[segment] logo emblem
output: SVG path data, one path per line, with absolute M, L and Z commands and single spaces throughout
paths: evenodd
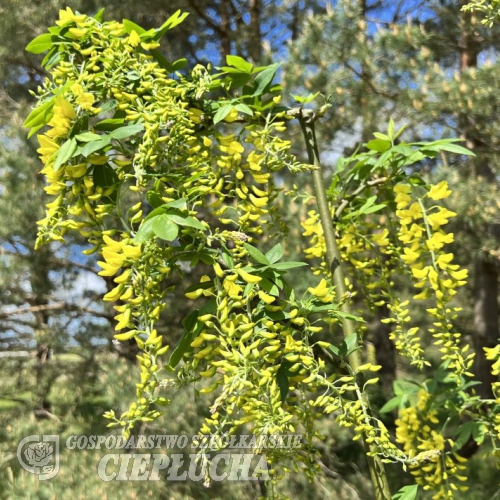
M 17 457 L 20 464 L 26 471 L 37 475 L 40 481 L 51 479 L 59 472 L 59 435 L 44 435 L 41 437 L 38 435 L 32 435 L 26 437 L 20 441 L 17 451 Z

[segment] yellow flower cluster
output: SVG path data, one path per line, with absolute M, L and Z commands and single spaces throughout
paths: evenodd
M 426 309 L 435 322 L 430 330 L 441 353 L 442 360 L 447 362 L 448 369 L 454 373 L 457 381 L 464 375 L 473 376 L 469 371 L 473 363 L 474 353 L 468 353 L 469 346 L 461 344 L 461 335 L 453 329 L 452 321 L 456 318 L 456 313 L 461 309 L 448 307 L 458 288 L 466 284 L 467 270 L 453 263 L 454 255 L 445 251 L 445 246 L 453 241 L 453 234 L 445 232 L 443 228 L 455 214 L 444 207 L 434 205 L 426 207 L 434 201 L 441 200 L 452 194 L 445 180 L 435 185 L 421 198 L 413 199 L 411 195 L 411 185 L 397 184 L 394 189 L 397 207 L 396 214 L 399 221 L 398 238 L 401 244 L 401 258 L 414 279 L 414 286 L 421 291 L 413 297 L 417 300 L 434 299 L 434 306 Z M 393 334 L 398 348 L 417 366 L 422 364 L 422 350 L 416 334 L 418 330 L 414 328 L 407 331 L 401 326 Z M 394 321 L 400 325 L 410 321 L 407 301 L 393 309 L 396 317 Z
M 112 413 L 106 416 L 115 422 L 109 425 L 121 425 L 125 433 L 129 432 L 136 421 L 151 421 L 161 414 L 156 410 L 151 410 L 151 405 L 167 403 L 166 398 L 157 398 L 154 393 L 159 384 L 157 372 L 162 368 L 158 363 L 159 358 L 167 353 L 169 346 L 163 346 L 163 338 L 152 325 L 158 320 L 161 310 L 165 307 L 164 292 L 161 285 L 164 276 L 169 274 L 171 269 L 167 266 L 169 254 L 168 250 L 162 250 L 158 247 L 152 248 L 149 242 L 139 245 L 124 234 L 120 240 L 112 239 L 110 230 L 102 233 L 103 243 L 101 251 L 104 260 L 98 263 L 102 269 L 98 274 L 107 277 L 118 275 L 114 280 L 117 285 L 104 296 L 104 301 L 119 302 L 114 307 L 118 313 L 115 317 L 116 323 L 115 330 L 120 331 L 114 336 L 119 342 L 134 339 L 143 353 L 137 357 L 141 368 L 141 380 L 136 386 L 137 402 L 132 403 L 128 411 L 122 414 L 118 420 Z
M 200 390 L 203 395 L 219 391 L 203 430 L 211 429 L 221 433 L 247 423 L 259 434 L 284 434 L 310 421 L 312 408 L 304 399 L 309 386 L 325 368 L 313 353 L 313 336 L 322 329 L 310 322 L 298 303 L 281 300 L 282 277 L 275 283 L 253 274 L 244 244 L 261 234 L 266 223 L 278 220 L 273 202 L 279 193 L 271 179 L 271 172 L 284 168 L 296 170 L 302 167 L 290 153 L 291 143 L 280 138 L 287 116 L 282 112 L 261 116 L 259 111 L 244 127 L 230 124 L 241 120 L 236 108 L 215 128 L 212 108 L 204 109 L 206 95 L 212 88 L 214 78 L 205 67 L 197 66 L 184 76 L 170 77 L 165 66 L 150 54 L 156 45 L 122 23 L 108 23 L 62 10 L 58 24 L 69 28 L 68 42 L 58 45 L 58 58 L 40 92 L 39 101 L 49 109 L 48 132 L 39 136 L 48 194 L 54 197 L 40 226 L 38 244 L 61 239 L 69 228 L 78 230 L 92 246 L 84 253 L 100 252 L 101 276 L 113 277 L 115 285 L 103 299 L 115 303 L 116 341 L 134 340 L 142 351 L 138 358 L 141 369 L 135 400 L 123 414 L 107 413 L 111 426 L 121 426 L 126 435 L 138 421 L 150 421 L 160 414 L 152 405 L 169 403 L 157 394 L 160 387 L 201 380 L 210 382 Z M 203 276 L 198 287 L 185 293 L 190 300 L 215 301 L 215 311 L 201 315 L 196 322 L 202 327 L 191 341 L 176 379 L 161 380 L 162 357 L 168 349 L 155 325 L 165 305 L 165 282 L 184 260 L 213 264 L 213 273 Z M 176 225 L 172 238 L 159 223 L 153 227 L 142 211 L 171 206 L 163 222 Z M 322 282 L 310 291 L 311 300 L 329 304 L 333 298 L 331 288 Z M 233 266 L 221 269 L 213 243 L 229 249 Z M 289 390 L 301 389 L 301 404 L 285 397 Z M 301 451 L 294 454 L 294 461 L 314 463 Z M 118 230 L 110 230 L 120 219 L 124 226 Z M 209 215 L 214 224 L 199 223 Z
M 402 409 L 396 423 L 396 440 L 403 445 L 403 449 L 409 458 L 406 462 L 418 484 L 422 485 L 424 490 L 429 490 L 435 492 L 431 499 L 436 500 L 450 498 L 454 498 L 455 492 L 460 491 L 465 492 L 470 488 L 462 483 L 468 480 L 463 474 L 466 459 L 454 452 L 446 452 L 446 445 L 454 446 L 453 440 L 444 438 L 442 431 L 442 425 L 435 410 L 431 409 L 431 395 L 423 389 L 418 392 L 418 400 L 416 405 Z

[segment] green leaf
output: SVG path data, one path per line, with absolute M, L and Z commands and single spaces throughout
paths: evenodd
M 178 235 L 178 226 L 173 222 L 168 214 L 161 214 L 151 219 L 151 227 L 155 235 L 160 238 L 167 241 L 172 241 L 176 239 Z
M 235 106 L 235 109 L 250 116 L 253 116 L 254 113 L 250 107 L 243 103 L 240 103 Z
M 270 265 L 270 263 L 266 256 L 259 250 L 253 246 L 249 244 L 245 243 L 244 246 L 247 251 L 252 259 L 261 264 L 268 265 Z
M 340 351 L 339 347 L 332 345 L 330 345 L 329 348 L 335 355 L 340 356 Z
M 428 146 L 422 149 L 424 150 L 437 151 L 445 151 L 453 153 L 471 156 L 476 156 L 473 152 L 463 147 L 456 144 L 450 144 L 446 144 L 434 146 Z
M 282 245 L 278 243 L 265 254 L 265 256 L 270 263 L 273 264 L 277 262 L 282 258 L 284 253 Z
M 157 193 L 153 191 L 148 191 L 147 195 L 147 199 L 149 203 L 153 208 L 157 208 L 163 205 L 164 203 L 160 195 Z
M 416 485 L 410 485 L 402 487 L 399 491 L 392 496 L 392 500 L 415 500 L 417 496 L 418 490 L 418 485 L 414 484 Z
M 277 263 L 272 265 L 272 269 L 277 270 L 282 270 L 280 271 L 306 266 L 308 266 L 308 264 L 303 262 L 279 262 Z
M 54 98 L 53 98 L 32 110 L 24 122 L 23 126 L 27 128 L 39 127 L 43 126 L 49 122 L 52 116 L 52 112 L 55 102 Z
M 101 149 L 102 149 L 110 144 L 111 138 L 109 135 L 103 135 L 99 141 L 88 142 L 80 149 L 79 149 L 78 153 L 85 157 L 89 156 L 93 153 Z
M 390 137 L 388 135 L 377 132 L 374 132 L 373 135 L 378 139 L 380 139 L 384 141 L 390 141 Z
M 98 140 L 99 140 L 103 137 L 101 135 L 90 132 L 84 132 L 84 133 L 76 135 L 75 137 L 77 141 L 82 142 L 90 142 Z
M 226 61 L 229 66 L 232 66 L 236 68 L 244 73 L 251 73 L 253 69 L 253 65 L 242 58 L 238 56 L 232 55 L 227 55 L 226 57 Z
M 392 398 L 388 401 L 380 408 L 379 412 L 382 413 L 387 413 L 392 411 L 400 406 L 401 402 L 405 396 L 401 395 L 400 396 L 396 396 Z
M 179 363 L 183 356 L 188 350 L 192 341 L 197 334 L 200 324 L 203 328 L 203 324 L 197 321 L 200 311 L 198 310 L 194 310 L 183 320 L 182 324 L 184 328 L 184 331 L 180 339 L 170 355 L 168 365 L 173 368 Z
M 125 19 L 122 20 L 123 24 L 125 28 L 126 32 L 130 34 L 133 31 L 135 31 L 140 35 L 146 32 L 146 30 L 137 24 L 129 20 Z
M 69 139 L 59 148 L 53 168 L 54 172 L 57 172 L 61 166 L 67 162 L 71 158 L 77 147 L 77 143 L 75 138 Z
M 168 364 L 172 368 L 176 366 L 180 361 L 185 353 L 190 351 L 193 349 L 190 345 L 194 338 L 200 334 L 206 326 L 203 323 L 198 321 L 198 317 L 206 314 L 210 314 L 216 312 L 216 303 L 214 299 L 212 299 L 205 305 L 201 309 L 192 311 L 182 322 L 184 328 L 184 332 L 176 346 L 171 353 Z
M 229 75 L 224 79 L 224 83 L 228 88 L 237 88 L 242 87 L 247 84 L 251 80 L 251 76 L 245 73 L 234 73 Z
M 186 67 L 188 62 L 187 59 L 183 58 L 180 58 L 172 63 L 171 66 L 171 72 L 179 71 L 180 70 Z
M 286 368 L 283 363 L 278 370 L 276 374 L 276 380 L 280 391 L 281 401 L 283 402 L 285 401 L 289 391 L 289 384 L 288 377 L 286 373 Z
M 111 131 L 116 129 L 120 127 L 124 122 L 124 118 L 115 118 L 111 119 L 106 119 L 99 122 L 95 125 L 95 129 L 97 130 L 104 131 Z
M 469 421 L 459 426 L 458 431 L 458 437 L 454 441 L 453 451 L 457 451 L 461 449 L 467 442 L 471 436 L 474 426 L 476 422 Z
M 214 124 L 216 124 L 225 119 L 231 111 L 233 109 L 233 105 L 231 104 L 226 104 L 218 109 L 214 116 L 213 120 Z
M 273 296 L 278 297 L 280 292 L 280 290 L 278 286 L 274 283 L 266 278 L 263 278 L 259 283 L 259 287 L 261 288 L 267 293 Z
M 103 165 L 96 165 L 93 170 L 93 180 L 95 185 L 104 189 L 116 184 L 119 182 L 118 176 L 114 169 L 108 164 Z
M 154 237 L 155 236 L 155 232 L 153 228 L 153 224 L 154 218 L 146 218 L 142 223 L 134 238 L 138 242 L 144 242 Z
M 177 209 L 182 211 L 187 210 L 187 204 L 185 199 L 181 198 L 165 204 L 162 206 Z
M 183 14 L 180 9 L 174 13 L 161 27 L 157 29 L 155 34 L 152 40 L 159 41 L 166 32 L 172 29 L 184 21 L 189 14 L 190 13 L 184 12 Z
M 194 217 L 188 216 L 185 217 L 173 214 L 168 214 L 168 217 L 175 223 L 179 225 L 184 226 L 190 227 L 201 230 L 201 231 L 205 231 L 206 229 L 200 221 Z
M 95 19 L 99 22 L 102 22 L 103 16 L 105 9 L 106 8 L 102 8 L 95 14 L 94 19 Z
M 230 269 L 233 269 L 234 267 L 234 261 L 231 256 L 228 250 L 224 247 L 223 246 L 222 253 L 222 259 L 227 267 Z
M 391 142 L 386 140 L 377 139 L 369 141 L 366 145 L 366 147 L 371 150 L 383 153 L 388 150 L 391 146 Z
M 475 424 L 472 430 L 472 434 L 473 438 L 476 442 L 480 446 L 483 442 L 487 432 L 487 428 L 486 425 L 480 422 L 475 422 Z
M 399 396 L 403 395 L 407 395 L 418 392 L 421 388 L 421 386 L 415 382 L 401 379 L 399 379 L 393 382 L 393 390 L 395 395 Z
M 108 164 L 103 165 L 96 165 L 93 170 L 93 181 L 96 186 L 103 188 L 104 191 L 111 186 L 119 184 L 118 176 L 114 169 Z M 110 195 L 103 198 L 102 199 L 105 203 L 110 202 L 115 203 L 117 199 L 119 190 L 115 189 Z
M 271 84 L 280 65 L 279 63 L 274 63 L 276 64 L 271 65 L 261 72 L 257 76 L 254 81 L 255 88 L 253 96 L 261 96 Z
M 25 50 L 28 52 L 35 54 L 39 54 L 44 52 L 50 49 L 53 45 L 53 35 L 49 33 L 50 34 L 43 34 L 37 37 L 28 44 Z
M 358 338 L 356 333 L 355 333 L 348 335 L 343 341 L 340 347 L 340 354 L 343 356 L 348 356 L 357 349 L 358 349 Z
M 373 205 L 370 207 L 360 210 L 360 213 L 365 214 L 370 214 L 381 210 L 386 207 L 386 204 L 376 204 L 378 205 Z
M 117 140 L 124 139 L 128 137 L 136 134 L 140 132 L 144 129 L 144 124 L 135 124 L 134 125 L 130 125 L 119 128 L 111 132 L 110 137 Z
M 53 46 L 48 52 L 43 59 L 41 63 L 42 67 L 48 70 L 54 66 L 59 60 L 61 57 L 61 53 L 58 51 L 56 46 Z

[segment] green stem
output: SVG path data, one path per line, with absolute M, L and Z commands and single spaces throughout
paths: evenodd
M 312 173 L 313 185 L 324 235 L 327 255 L 327 264 L 329 265 L 335 287 L 337 301 L 342 302 L 341 311 L 349 315 L 351 312 L 350 301 L 345 299 L 348 292 L 346 285 L 340 252 L 336 240 L 332 217 L 325 189 L 314 125 L 314 117 L 310 115 L 300 114 L 299 120 L 306 144 L 309 162 L 317 167 Z M 365 451 L 368 453 L 367 457 L 370 474 L 377 500 L 390 500 L 391 496 L 383 462 L 378 455 L 372 455 L 375 449 L 372 443 L 368 443 L 364 440 Z M 342 323 L 344 338 L 356 333 L 354 321 L 344 315 Z M 361 364 L 360 353 L 356 350 L 349 355 L 348 360 L 352 370 L 356 371 Z M 361 395 L 361 402 L 369 411 L 370 405 L 367 394 L 363 391 Z

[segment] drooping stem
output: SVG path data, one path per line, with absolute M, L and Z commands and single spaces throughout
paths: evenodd
M 324 235 L 326 248 L 326 259 L 332 275 L 332 281 L 335 286 L 337 302 L 342 302 L 341 309 L 347 315 L 342 318 L 342 323 L 344 338 L 356 333 L 355 324 L 349 317 L 351 310 L 350 301 L 346 298 L 347 290 L 340 252 L 336 239 L 332 216 L 326 193 L 319 155 L 319 151 L 314 128 L 314 115 L 302 113 L 298 116 L 306 144 L 309 162 L 317 167 L 312 173 L 314 191 Z M 375 490 L 375 496 L 377 500 L 390 500 L 391 496 L 384 465 L 379 456 L 373 454 L 374 448 L 372 443 L 368 443 L 364 439 L 364 445 L 367 456 L 371 479 Z M 348 355 L 348 360 L 351 368 L 354 372 L 361 364 L 359 351 L 357 350 Z M 370 408 L 369 400 L 366 392 L 361 391 L 360 397 L 365 408 Z

